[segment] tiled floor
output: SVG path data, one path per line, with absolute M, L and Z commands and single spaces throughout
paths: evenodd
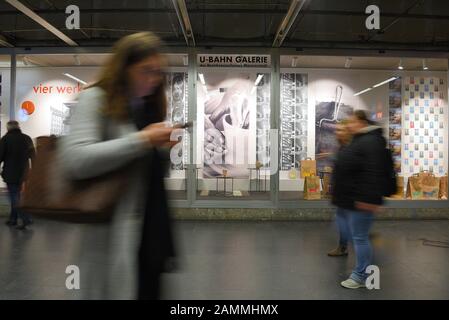
M 180 271 L 164 276 L 164 298 L 171 299 L 449 299 L 449 248 L 424 246 L 421 239 L 449 241 L 449 221 L 376 221 L 374 230 L 378 235 L 375 240 L 375 262 L 381 271 L 380 290 L 359 289 L 353 291 L 341 288 L 339 284 L 349 273 L 353 264 L 353 254 L 346 258 L 328 258 L 325 253 L 336 244 L 337 237 L 333 223 L 327 222 L 177 222 L 176 226 L 180 255 Z M 87 226 L 38 221 L 30 230 L 23 232 L 6 227 L 2 217 L 0 228 L 0 299 L 77 299 L 82 296 L 80 291 L 70 291 L 65 288 L 65 266 L 75 263 L 68 249 L 80 242 L 81 229 Z M 95 242 L 95 234 L 102 233 L 102 227 L 90 227 L 93 231 L 91 252 L 85 258 L 94 260 L 99 257 L 104 244 Z

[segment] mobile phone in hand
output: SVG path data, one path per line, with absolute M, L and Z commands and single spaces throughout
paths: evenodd
M 189 128 L 193 126 L 193 124 L 190 120 L 189 122 L 186 122 L 182 124 L 177 124 L 173 127 L 181 129 L 185 129 Z

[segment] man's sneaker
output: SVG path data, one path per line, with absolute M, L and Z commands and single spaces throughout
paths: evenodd
M 354 280 L 350 278 L 346 280 L 342 282 L 341 281 L 341 286 L 343 286 L 345 288 L 351 289 L 366 288 L 365 283 L 361 283 Z
M 23 222 L 23 223 L 19 225 L 19 223 L 16 227 L 16 229 L 21 230 L 27 230 L 27 228 L 26 227 L 31 223 L 27 222 Z
M 347 248 L 342 246 L 338 246 L 338 247 L 329 252 L 328 253 L 327 255 L 331 257 L 347 256 L 348 255 Z

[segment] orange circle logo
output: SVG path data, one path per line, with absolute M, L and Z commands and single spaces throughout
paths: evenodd
M 22 103 L 21 107 L 22 111 L 23 109 L 27 115 L 31 115 L 35 110 L 35 106 L 33 102 L 29 101 L 26 101 Z

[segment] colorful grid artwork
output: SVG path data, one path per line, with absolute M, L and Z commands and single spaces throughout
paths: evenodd
M 399 78 L 389 83 L 389 146 L 391 151 L 393 155 L 394 165 L 395 170 L 398 174 L 401 173 L 401 153 L 402 145 L 401 141 L 402 133 L 402 91 L 401 93 L 402 85 L 402 80 L 403 79 Z M 408 105 L 408 101 L 405 103 Z M 413 123 L 413 120 L 410 122 Z M 413 125 L 411 128 L 413 129 Z
M 424 171 L 428 171 L 433 173 L 437 176 L 441 176 L 447 174 L 447 154 L 445 151 L 447 148 L 446 126 L 447 120 L 447 98 L 445 93 L 447 92 L 447 85 L 444 78 L 436 77 L 408 77 L 404 78 L 404 90 L 403 94 L 404 102 L 402 109 L 402 116 L 403 116 L 401 137 L 404 148 L 404 153 L 402 153 L 402 161 L 403 169 L 401 173 L 405 176 L 409 176 Z M 390 145 L 391 143 L 391 127 L 390 125 Z

